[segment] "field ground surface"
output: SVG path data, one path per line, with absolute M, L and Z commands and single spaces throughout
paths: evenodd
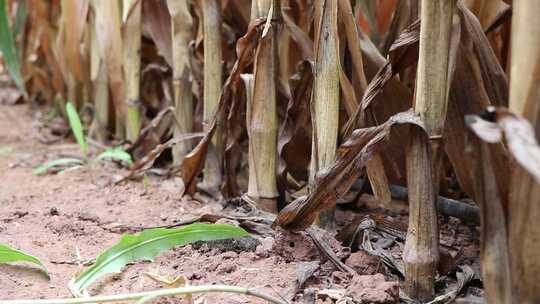
M 238 212 L 239 206 L 225 206 L 199 198 L 181 198 L 181 181 L 151 176 L 147 185 L 139 180 L 113 184 L 114 177 L 129 172 L 113 163 L 96 163 L 55 174 L 36 176 L 32 173 L 33 168 L 49 160 L 68 155 L 80 155 L 78 147 L 71 139 L 63 139 L 52 144 L 43 144 L 28 105 L 0 106 L 0 242 L 35 255 L 43 261 L 51 276 L 50 281 L 38 269 L 26 264 L 0 265 L 0 300 L 15 299 L 70 297 L 68 282 L 101 252 L 114 244 L 126 233 L 133 233 L 136 227 L 153 227 L 178 223 L 202 214 L 219 214 L 225 212 Z M 312 239 L 305 233 L 293 234 L 278 230 L 267 235 L 253 234 L 252 238 L 228 242 L 215 242 L 183 246 L 160 254 L 154 262 L 137 262 L 127 265 L 121 273 L 104 276 L 91 286 L 89 293 L 103 295 L 152 290 L 165 287 L 163 283 L 151 279 L 147 272 L 172 279 L 182 275 L 191 285 L 224 284 L 254 288 L 295 303 L 335 303 L 348 297 L 356 303 L 397 303 L 399 275 L 387 269 L 379 259 L 362 251 L 351 253 L 331 236 L 323 237 L 339 259 L 356 271 L 354 275 L 338 269 L 313 243 Z M 478 245 L 476 229 L 464 226 L 457 219 L 441 219 L 441 243 L 455 256 L 460 255 L 459 265 L 468 265 L 478 273 Z M 254 298 L 235 294 L 205 294 L 193 296 L 193 303 L 265 303 Z M 461 296 L 460 303 L 481 303 L 482 293 L 481 284 L 476 279 Z M 455 272 L 442 281 L 441 293 L 455 285 Z M 156 303 L 189 303 L 187 299 L 171 298 L 159 299 Z M 385 247 L 399 259 L 400 243 Z M 352 211 L 342 211 L 338 214 L 344 222 L 352 220 Z M 393 216 L 406 224 L 406 215 Z

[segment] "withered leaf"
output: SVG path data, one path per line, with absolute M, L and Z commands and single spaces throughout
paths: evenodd
M 142 0 L 142 21 L 143 32 L 148 33 L 156 45 L 161 56 L 165 59 L 169 66 L 173 66 L 172 51 L 171 18 L 165 0 Z
M 386 122 L 378 126 L 355 130 L 347 140 L 339 147 L 335 162 L 326 170 L 322 170 L 317 173 L 313 190 L 308 196 L 296 200 L 281 211 L 273 225 L 293 230 L 301 230 L 310 226 L 317 217 L 319 213 L 334 206 L 337 200 L 345 194 L 359 177 L 363 168 L 368 160 L 390 142 L 390 135 L 394 126 L 403 125 L 411 125 L 423 129 L 419 117 L 411 111 L 399 113 L 393 116 Z

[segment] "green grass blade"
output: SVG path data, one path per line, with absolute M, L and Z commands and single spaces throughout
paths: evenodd
M 52 168 L 61 166 L 64 167 L 70 167 L 83 164 L 85 163 L 81 160 L 76 158 L 60 158 L 62 159 L 57 159 L 46 163 L 41 165 L 33 170 L 33 174 L 36 175 L 41 175 L 45 173 Z
M 66 111 L 71 128 L 72 131 L 85 157 L 87 157 L 88 149 L 88 145 L 85 139 L 81 121 L 77 112 L 77 111 L 71 102 L 66 103 Z
M 13 80 L 21 92 L 26 95 L 22 76 L 20 70 L 20 63 L 18 59 L 17 54 L 16 48 L 13 36 L 9 24 L 9 18 L 7 8 L 7 4 L 6 0 L 0 0 L 0 51 L 3 55 L 4 61 Z
M 98 155 L 96 159 L 98 160 L 102 160 L 108 158 L 119 160 L 125 162 L 129 165 L 131 166 L 133 163 L 131 155 L 119 147 L 116 148 L 107 150 Z
M 47 269 L 45 267 L 40 260 L 33 256 L 23 252 L 10 247 L 4 244 L 0 244 L 0 263 L 23 262 L 29 262 L 37 265 L 49 276 Z
M 13 23 L 13 37 L 17 46 L 15 50 L 19 63 L 22 63 L 23 58 L 22 57 L 23 47 L 24 47 L 22 42 L 24 39 L 22 37 L 27 18 L 27 5 L 26 1 L 19 1 L 17 4 L 17 9 L 14 22 Z
M 136 260 L 148 260 L 152 261 L 155 256 L 164 251 L 172 248 L 176 246 L 185 245 L 192 242 L 204 240 L 204 241 L 247 236 L 247 232 L 241 228 L 224 224 L 210 224 L 197 223 L 173 229 L 158 228 L 146 230 L 137 235 L 124 235 L 119 243 L 102 253 L 96 260 L 95 264 L 90 267 L 81 273 L 70 282 L 70 288 L 75 294 L 79 294 L 100 276 L 109 273 L 119 272 L 126 264 Z

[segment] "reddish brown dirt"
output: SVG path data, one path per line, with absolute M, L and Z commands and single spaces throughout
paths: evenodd
M 41 259 L 50 272 L 50 281 L 35 267 L 25 264 L 0 265 L 0 299 L 71 297 L 67 285 L 70 279 L 83 268 L 79 263 L 93 258 L 122 238 L 117 228 L 123 226 L 140 226 L 149 227 L 174 223 L 202 213 L 219 212 L 218 204 L 207 204 L 180 197 L 178 183 L 152 178 L 146 190 L 142 182 L 135 181 L 117 185 L 111 183 L 113 176 L 127 172 L 113 164 L 93 164 L 53 175 L 39 176 L 32 175 L 32 169 L 43 162 L 60 156 L 79 153 L 77 145 L 71 140 L 50 145 L 40 144 L 30 127 L 34 119 L 27 105 L 7 106 L 0 105 L 0 242 L 33 254 Z M 325 238 L 344 262 L 358 272 L 354 277 L 339 270 L 324 257 L 306 234 L 294 235 L 281 231 L 272 237 L 258 237 L 260 243 L 255 251 L 220 249 L 209 244 L 184 246 L 161 254 L 152 262 L 137 262 L 126 266 L 121 274 L 105 276 L 91 286 L 90 293 L 104 295 L 157 289 L 163 287 L 147 277 L 145 271 L 170 278 L 183 275 L 192 285 L 213 284 L 225 284 L 255 288 L 296 303 L 333 303 L 339 300 L 340 292 L 355 297 L 355 303 L 392 303 L 397 301 L 398 284 L 395 277 L 376 273 L 384 271 L 378 259 L 361 252 L 350 255 L 331 237 Z M 231 294 L 195 295 L 196 303 L 264 303 L 253 298 Z M 179 298 L 160 299 L 157 303 L 185 303 Z

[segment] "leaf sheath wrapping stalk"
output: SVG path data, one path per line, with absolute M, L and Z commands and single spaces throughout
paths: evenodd
M 312 149 L 310 171 L 310 183 L 313 183 L 313 178 L 318 171 L 327 169 L 334 160 L 336 153 L 339 125 L 340 91 L 340 66 L 337 23 L 338 9 L 337 1 L 318 0 L 315 4 L 315 61 L 315 73 L 311 105 L 313 126 Z M 321 214 L 320 224 L 325 227 L 333 224 L 333 210 Z
M 277 41 L 277 19 L 280 15 L 279 1 L 269 0 L 259 0 L 253 2 L 252 13 L 258 14 L 254 16 L 268 18 L 257 48 L 254 61 L 254 73 L 253 94 L 251 102 L 248 106 L 247 114 L 249 138 L 249 149 L 248 153 L 249 173 L 248 196 L 255 200 L 259 208 L 272 212 L 277 212 L 277 206 L 276 199 L 278 195 L 277 188 L 277 116 L 277 76 L 279 71 Z
M 405 290 L 408 295 L 417 300 L 428 301 L 434 297 L 435 293 L 434 287 L 439 255 L 438 240 L 439 236 L 435 198 L 438 194 L 439 182 L 439 172 L 443 154 L 442 145 L 443 132 L 446 116 L 448 96 L 455 56 L 460 33 L 459 28 L 452 34 L 452 26 L 455 9 L 456 0 L 442 1 L 423 0 L 421 7 L 421 21 L 419 45 L 419 57 L 418 61 L 414 109 L 424 121 L 429 138 L 412 133 L 407 151 L 407 183 L 410 192 L 409 199 L 409 226 L 403 254 L 403 260 L 405 264 Z M 454 38 L 454 46 L 452 49 L 452 35 Z

